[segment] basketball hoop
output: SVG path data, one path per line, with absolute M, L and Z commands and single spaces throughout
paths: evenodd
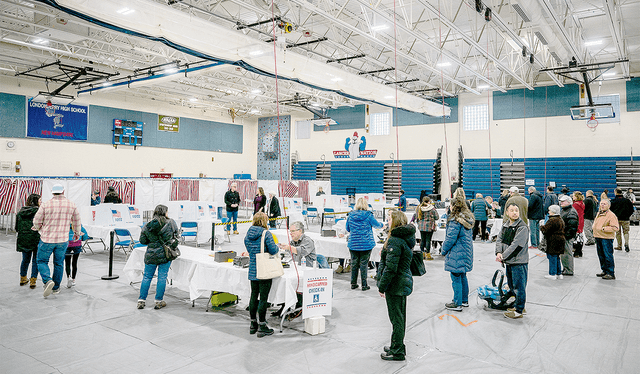
M 595 113 L 592 113 L 589 120 L 587 122 L 587 127 L 593 132 L 595 131 L 598 125 L 598 121 L 596 119 Z

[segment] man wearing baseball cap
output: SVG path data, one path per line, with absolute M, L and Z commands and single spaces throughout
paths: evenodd
M 69 240 L 69 229 L 71 224 L 75 240 L 81 232 L 81 221 L 79 211 L 74 203 L 67 199 L 64 195 L 64 186 L 56 183 L 52 188 L 53 199 L 42 203 L 33 220 L 34 225 L 32 229 L 40 232 L 40 241 L 38 247 L 38 267 L 44 286 L 43 296 L 48 297 L 52 292 L 56 294 L 60 292 L 60 285 L 62 280 L 65 255 Z M 53 252 L 54 268 L 52 279 L 50 275 L 49 260 Z

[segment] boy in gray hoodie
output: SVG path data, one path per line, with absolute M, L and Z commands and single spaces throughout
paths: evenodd
M 528 226 L 520 217 L 519 207 L 514 203 L 508 203 L 506 207 L 505 220 L 501 231 L 496 242 L 496 261 L 506 265 L 506 273 L 509 287 L 516 296 L 515 307 L 507 310 L 504 314 L 506 318 L 522 318 L 523 314 L 526 314 L 525 304 L 526 300 L 526 287 L 528 275 L 528 246 L 529 230 Z

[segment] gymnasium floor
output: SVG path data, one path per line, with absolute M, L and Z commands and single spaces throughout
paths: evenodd
M 140 284 L 129 285 L 122 272 L 126 257 L 120 252 L 116 254 L 114 269 L 121 277 L 114 281 L 100 280 L 107 272 L 108 254 L 102 250 L 80 256 L 77 286 L 44 299 L 40 278 L 36 290 L 18 286 L 20 254 L 15 251 L 15 236 L 0 233 L 0 372 L 8 373 L 316 373 L 637 373 L 640 366 L 640 229 L 632 226 L 631 253 L 615 251 L 617 281 L 607 281 L 594 277 L 600 271 L 594 246 L 586 247 L 584 257 L 575 261 L 575 276 L 553 281 L 545 279 L 548 263 L 540 252 L 530 252 L 529 279 L 527 290 L 527 315 L 521 320 L 508 320 L 499 312 L 483 308 L 483 301 L 477 299 L 475 288 L 488 283 L 498 264 L 494 262 L 493 244 L 474 242 L 475 266 L 469 277 L 471 306 L 460 313 L 447 311 L 442 306 L 452 298 L 449 273 L 444 272 L 442 256 L 426 263 L 428 274 L 415 280 L 413 294 L 408 298 L 407 357 L 406 362 L 386 362 L 378 358 L 383 346 L 389 344 L 391 329 L 384 301 L 373 287 L 370 291 L 350 290 L 348 274 L 335 276 L 333 314 L 327 318 L 326 333 L 315 337 L 304 333 L 301 319 L 293 321 L 284 332 L 260 339 L 248 333 L 249 319 L 245 301 L 219 312 L 205 312 L 206 298 L 198 299 L 193 309 L 187 293 L 168 286 L 165 296 L 168 305 L 164 310 L 135 309 Z M 247 225 L 223 247 L 240 250 Z M 275 326 L 277 321 L 270 318 L 270 325 Z

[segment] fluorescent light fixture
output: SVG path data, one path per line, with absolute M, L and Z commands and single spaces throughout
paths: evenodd
M 390 95 L 388 95 L 383 98 L 387 99 L 392 99 L 396 96 Z
M 33 42 L 40 45 L 45 45 L 49 43 L 49 41 L 41 38 L 38 38 L 33 41 Z
M 488 89 L 489 87 L 489 85 L 479 85 L 478 84 L 477 89 Z
M 252 56 L 258 56 L 264 54 L 264 52 L 260 50 L 254 50 L 256 51 L 251 51 L 249 54 Z
M 312 105 L 310 106 L 316 107 L 320 107 L 320 104 L 315 102 L 314 102 L 310 104 Z
M 196 98 L 190 98 L 189 101 L 192 102 L 196 102 L 199 100 Z
M 616 72 L 608 72 L 601 75 L 605 77 L 615 76 L 616 74 Z
M 379 31 L 383 30 L 388 29 L 389 26 L 385 24 L 381 24 L 379 25 L 371 26 L 371 30 L 374 31 Z
M 171 74 L 176 73 L 178 72 L 178 68 L 174 67 L 170 67 L 165 69 L 164 70 L 163 72 L 167 74 Z
M 134 9 L 130 9 L 126 7 L 117 11 L 117 13 L 124 15 L 128 15 L 135 12 L 135 10 Z
M 342 81 L 344 79 L 337 77 L 335 77 L 331 79 L 331 81 L 336 82 Z
M 584 45 L 585 46 L 591 46 L 603 44 L 601 43 L 604 41 L 600 40 L 596 40 L 594 41 L 585 42 Z
M 449 62 L 440 62 L 442 63 L 438 63 L 437 66 L 440 67 L 446 67 L 451 66 L 451 63 Z
M 113 83 L 109 81 L 105 81 L 102 85 L 103 87 L 107 87 L 112 86 Z
M 253 89 L 251 92 L 251 93 L 256 94 L 260 94 L 262 91 L 259 89 Z

